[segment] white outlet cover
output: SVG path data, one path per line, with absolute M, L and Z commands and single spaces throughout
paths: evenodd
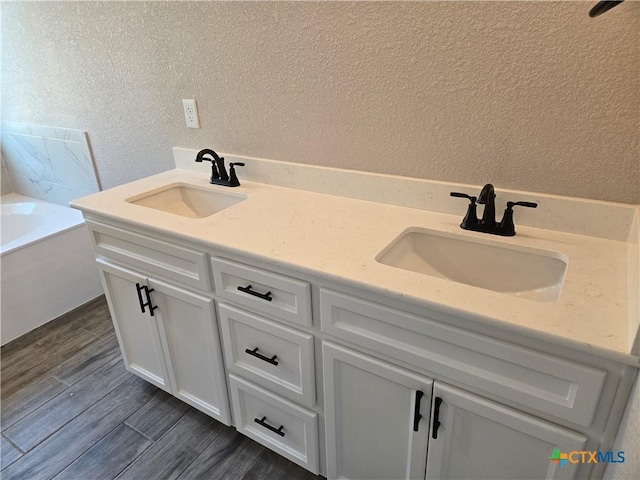
M 186 125 L 188 128 L 192 128 L 199 129 L 200 127 L 199 118 L 196 101 L 195 99 L 182 99 L 184 113 Z

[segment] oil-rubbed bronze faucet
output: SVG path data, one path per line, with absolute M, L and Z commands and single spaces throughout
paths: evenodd
M 481 222 L 482 225 L 489 226 L 495 226 L 495 193 L 494 188 L 492 184 L 486 184 L 481 191 L 477 203 L 485 205 Z
M 521 206 L 531 208 L 536 208 L 538 203 L 530 202 L 508 202 L 501 222 L 498 225 L 495 220 L 495 192 L 492 184 L 486 184 L 478 197 L 468 195 L 463 193 L 455 192 L 450 193 L 451 197 L 467 198 L 470 202 L 466 214 L 460 226 L 462 229 L 504 236 L 513 236 L 516 234 L 513 219 L 513 206 Z M 485 204 L 482 220 L 478 220 L 476 209 L 476 200 L 478 204 Z
M 210 183 L 213 184 L 231 187 L 236 187 L 240 185 L 235 169 L 236 166 L 242 167 L 246 164 L 240 162 L 230 163 L 230 170 L 228 175 L 224 163 L 224 157 L 220 157 L 216 152 L 211 149 L 203 149 L 197 153 L 195 161 L 199 163 L 203 162 L 203 160 L 210 161 L 212 165 L 212 171 L 210 179 Z M 211 159 L 203 157 L 206 155 L 213 157 Z

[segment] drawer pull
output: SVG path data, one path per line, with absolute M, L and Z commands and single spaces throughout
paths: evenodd
M 443 400 L 440 396 L 435 398 L 434 411 L 434 417 L 432 431 L 432 437 L 433 439 L 437 439 L 437 434 L 439 427 L 441 424 L 440 420 L 439 422 L 440 407 Z
M 413 431 L 418 433 L 419 429 L 419 423 L 422 417 L 420 410 L 421 400 L 425 393 L 417 389 L 416 393 L 414 409 L 414 414 Z
M 145 313 L 145 307 L 149 307 L 150 316 L 154 317 L 154 310 L 158 308 L 158 306 L 154 306 L 150 297 L 150 293 L 154 291 L 154 288 L 149 289 L 146 285 L 141 285 L 140 283 L 136 283 L 136 287 L 139 301 L 142 313 Z M 142 293 L 143 289 L 147 299 L 147 303 L 143 302 Z
M 238 290 L 243 292 L 270 302 L 274 299 L 271 297 L 272 293 L 270 291 L 265 294 L 262 294 L 253 290 L 252 289 L 252 285 L 248 285 L 247 287 L 243 287 L 239 286 L 237 288 Z
M 274 355 L 270 358 L 258 353 L 259 348 L 257 347 L 256 347 L 252 350 L 251 350 L 247 348 L 244 352 L 262 360 L 275 366 L 277 367 L 278 363 L 276 360 L 278 355 Z
M 142 292 L 143 288 L 140 283 L 136 283 L 136 286 L 139 303 L 141 310 L 142 313 L 145 313 L 145 308 L 142 296 Z
M 276 429 L 276 428 L 266 423 L 266 416 L 263 416 L 262 419 L 254 418 L 254 422 L 273 432 L 282 437 L 286 436 L 285 435 L 285 433 L 281 430 L 285 429 L 283 425 Z

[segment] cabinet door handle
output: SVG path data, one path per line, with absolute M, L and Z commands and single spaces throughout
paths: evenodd
M 145 285 L 141 285 L 140 283 L 136 283 L 137 293 L 142 314 L 145 313 L 145 307 L 149 307 L 149 312 L 152 317 L 155 316 L 153 311 L 159 307 L 153 305 L 151 300 L 150 293 L 154 291 L 153 287 L 150 289 Z M 147 300 L 146 302 L 143 301 L 142 294 L 143 289 L 144 290 Z
M 435 398 L 434 409 L 434 416 L 432 432 L 432 437 L 433 439 L 437 439 L 437 434 L 439 427 L 441 424 L 440 420 L 439 422 L 440 407 L 443 400 L 440 396 Z
M 266 416 L 263 416 L 262 419 L 254 418 L 254 422 L 273 432 L 282 437 L 284 437 L 285 433 L 283 432 L 284 426 L 282 425 L 278 428 L 277 429 L 267 423 L 266 422 Z
M 145 305 L 143 301 L 142 295 L 142 291 L 144 287 L 139 283 L 136 283 L 137 295 L 138 295 L 139 303 L 141 310 L 142 313 L 145 313 Z
M 153 306 L 151 298 L 150 293 L 154 291 L 154 289 L 153 288 L 149 288 L 146 286 L 144 286 L 145 292 L 146 292 L 147 302 L 145 305 L 149 307 L 149 310 L 150 316 L 154 317 L 154 310 L 158 308 L 158 306 Z
M 245 287 L 239 286 L 237 288 L 238 290 L 243 292 L 270 302 L 274 299 L 271 297 L 272 293 L 270 291 L 265 294 L 260 293 L 255 291 L 256 290 L 252 290 L 252 285 L 249 285 Z
M 421 400 L 424 395 L 424 392 L 417 390 L 416 392 L 414 408 L 414 414 L 413 431 L 418 433 L 419 429 L 419 423 L 422 417 L 420 410 Z
M 256 347 L 252 350 L 251 350 L 247 348 L 244 352 L 262 360 L 275 366 L 277 367 L 278 363 L 276 360 L 278 355 L 274 355 L 270 358 L 258 353 L 259 348 L 257 347 Z

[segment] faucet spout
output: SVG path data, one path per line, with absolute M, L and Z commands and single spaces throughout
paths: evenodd
M 224 158 L 225 157 L 217 157 L 216 159 L 216 163 L 220 178 L 221 181 L 229 181 L 229 177 L 225 167 Z
M 491 184 L 486 184 L 481 191 L 480 195 L 478 197 L 477 203 L 485 205 L 481 222 L 482 225 L 494 226 L 496 224 L 495 217 L 495 197 L 496 197 L 493 185 Z
M 244 163 L 235 162 L 230 164 L 230 171 L 228 174 L 225 165 L 225 161 L 224 157 L 220 157 L 213 149 L 204 149 L 199 151 L 194 161 L 200 163 L 206 160 L 211 162 L 212 171 L 209 183 L 219 185 L 230 187 L 236 187 L 240 185 L 234 166 L 244 166 Z M 207 155 L 212 158 L 206 158 L 205 155 Z
M 220 157 L 214 150 L 210 149 L 204 149 L 199 151 L 196 157 L 195 161 L 199 163 L 205 160 L 212 162 L 212 175 L 211 180 L 219 180 L 228 181 L 229 177 L 226 170 L 224 162 L 224 157 Z M 212 159 L 204 158 L 205 155 L 208 155 L 212 157 Z

